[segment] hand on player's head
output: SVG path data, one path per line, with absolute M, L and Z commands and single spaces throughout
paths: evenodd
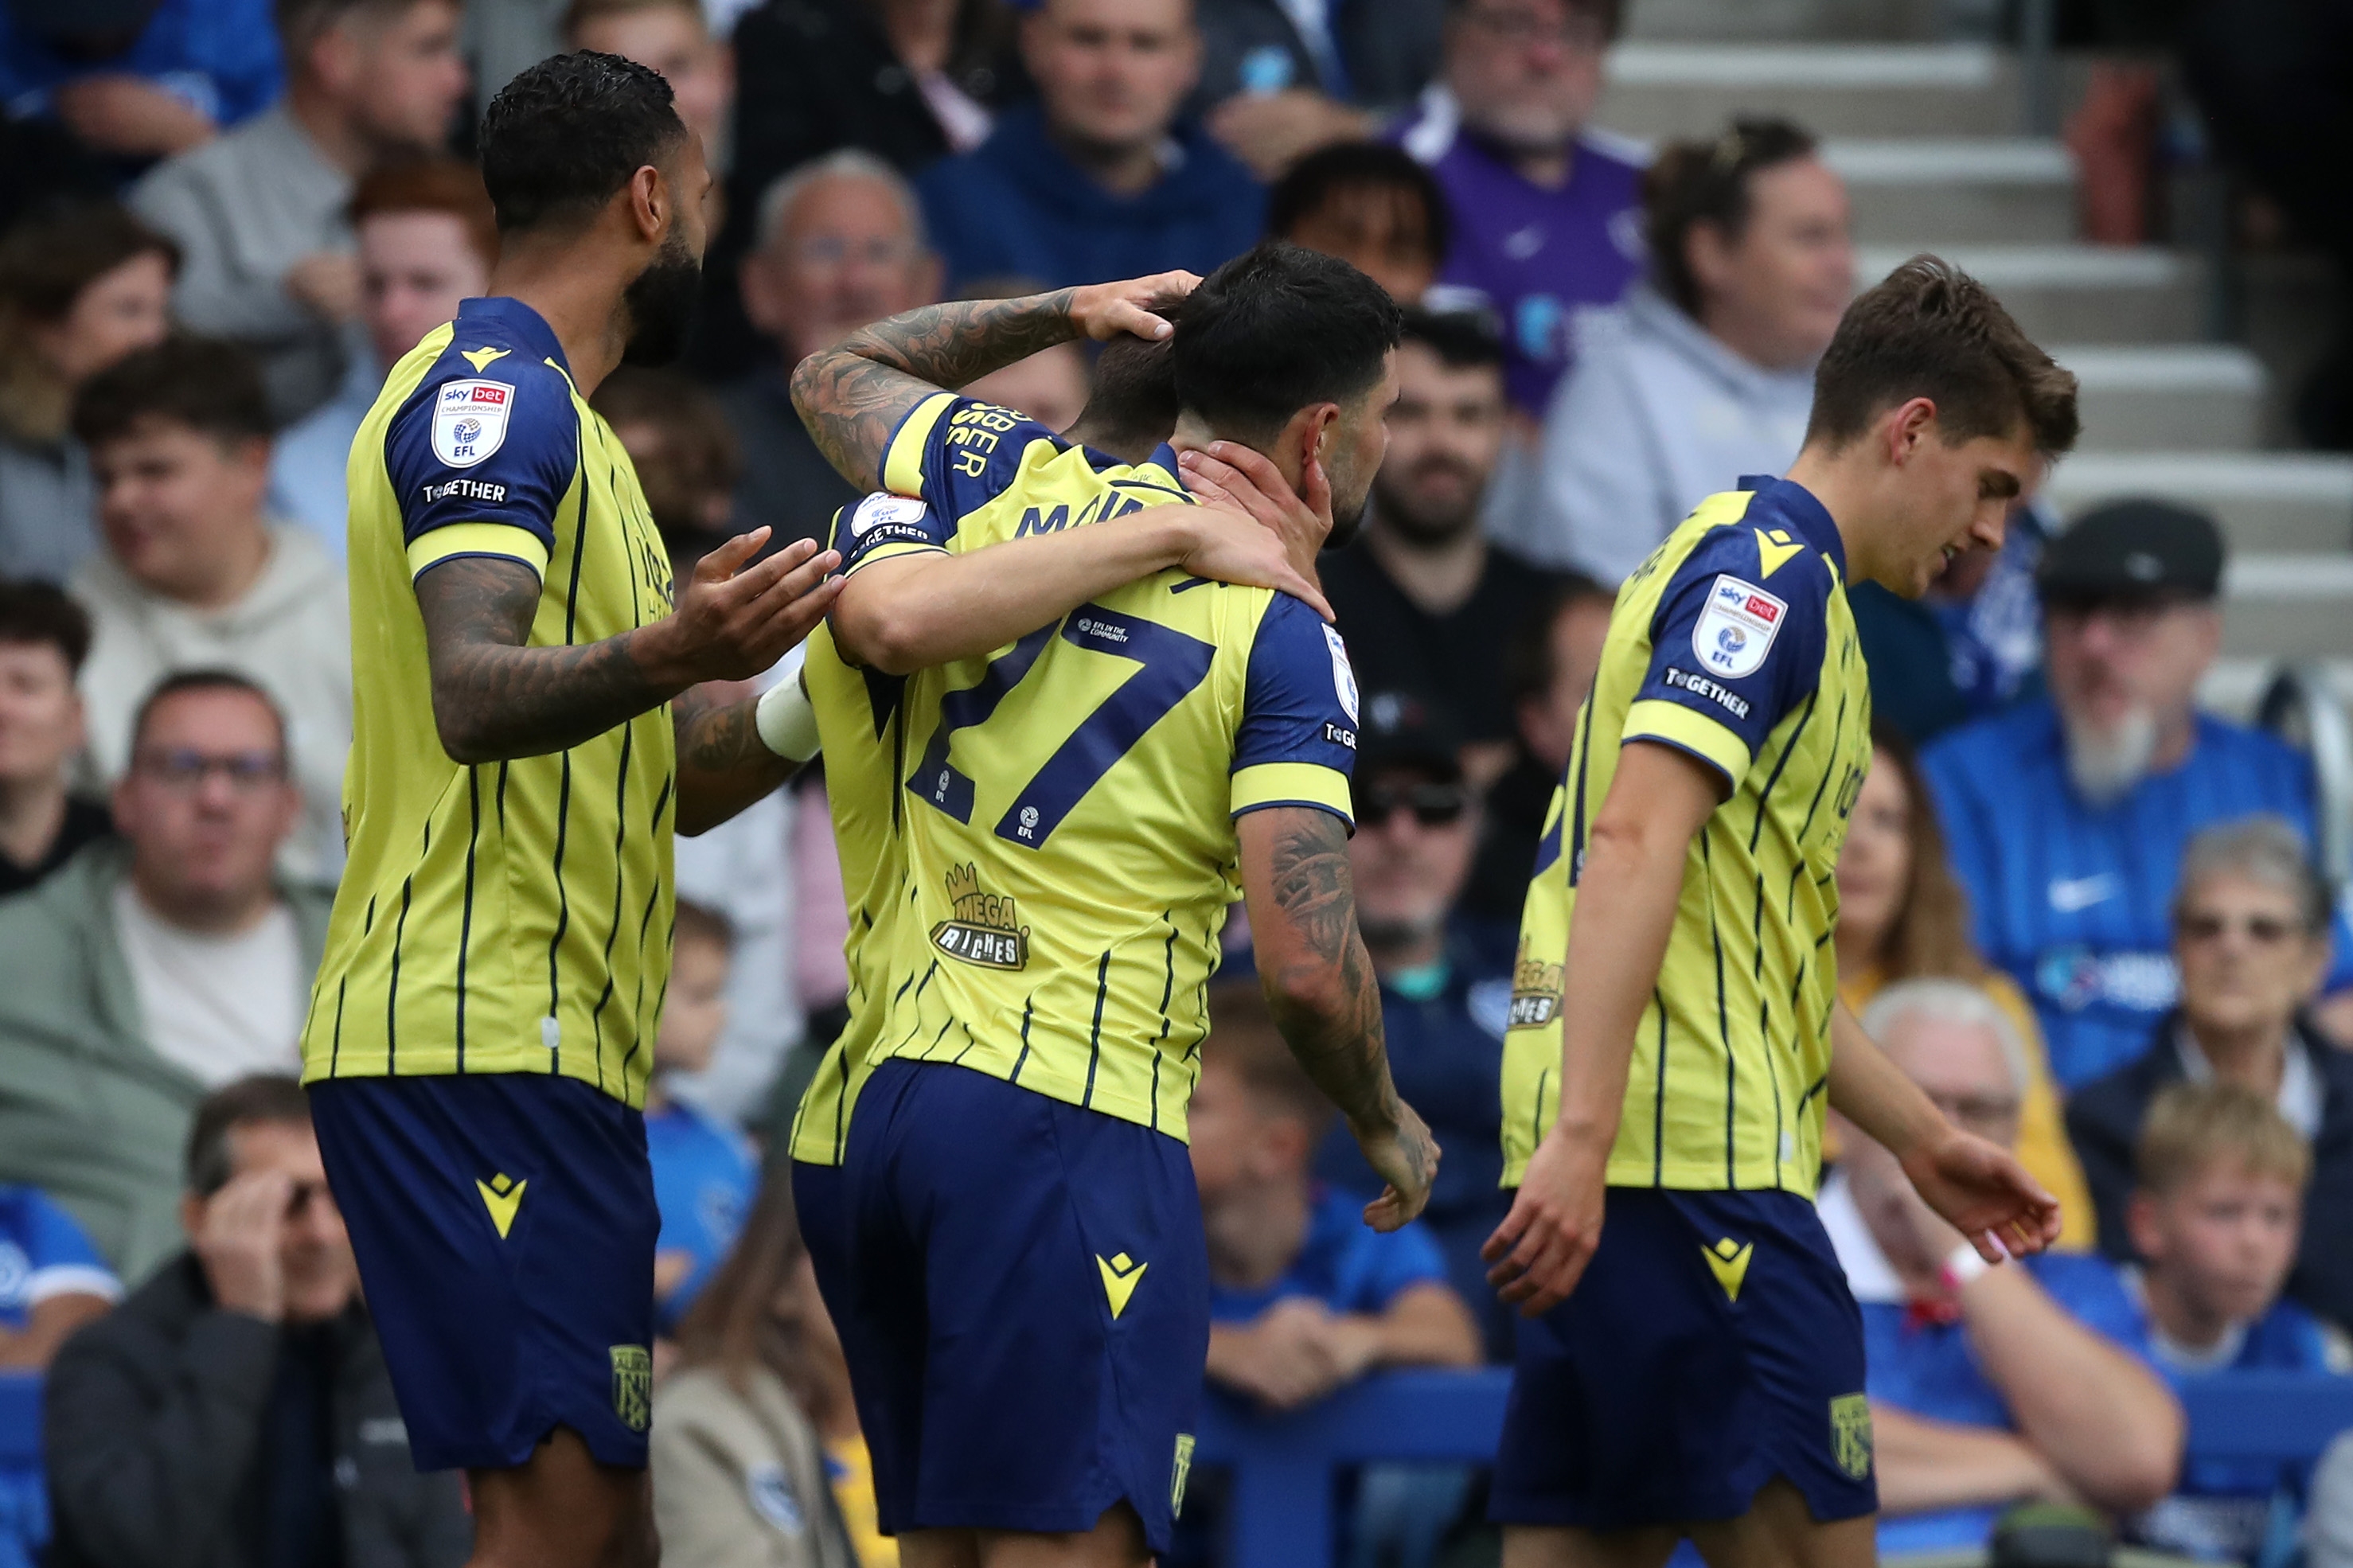
M 828 613 L 840 588 L 840 580 L 827 577 L 839 563 L 839 555 L 807 540 L 797 540 L 765 561 L 746 566 L 770 536 L 765 526 L 735 537 L 703 556 L 681 591 L 671 619 L 681 645 L 679 655 L 697 681 L 746 679 L 762 673 L 806 637 Z
M 1149 309 L 1153 301 L 1171 295 L 1181 297 L 1190 293 L 1202 280 L 1198 275 L 1180 269 L 1144 278 L 1077 288 L 1072 293 L 1067 314 L 1085 337 L 1101 342 L 1125 333 L 1154 341 L 1168 338 L 1173 331 L 1170 323 Z
M 1304 575 L 1314 576 L 1314 563 L 1333 529 L 1332 495 L 1328 473 L 1320 458 L 1307 460 L 1300 489 L 1295 491 L 1271 459 L 1247 446 L 1221 440 L 1180 455 L 1179 461 L 1187 488 L 1205 502 L 1244 512 L 1282 540 L 1294 565 Z
M 1195 575 L 1240 585 L 1271 588 L 1300 598 L 1329 623 L 1335 616 L 1312 575 L 1303 573 L 1282 538 L 1240 510 L 1221 506 L 1203 506 L 1193 519 L 1198 541 L 1179 566 Z

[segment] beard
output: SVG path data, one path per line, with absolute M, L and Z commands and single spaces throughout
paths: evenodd
M 2089 804 L 2103 806 L 2115 803 L 2147 776 L 2160 740 L 2157 715 L 2145 706 L 2135 706 L 2109 726 L 2101 729 L 2063 718 L 2068 774 L 2073 784 Z
M 629 333 L 621 363 L 634 366 L 658 367 L 674 362 L 682 348 L 702 290 L 702 264 L 674 230 L 649 267 L 625 288 L 623 302 L 629 315 Z
M 1390 475 L 1385 467 L 1374 488 L 1378 514 L 1386 529 L 1409 545 L 1429 549 L 1449 544 L 1476 527 L 1481 488 L 1469 466 L 1444 457 L 1425 460 L 1407 474 Z M 1420 488 L 1414 482 L 1440 472 L 1459 475 L 1463 481 L 1461 490 L 1470 503 L 1459 509 L 1445 502 L 1426 503 L 1414 492 Z
M 1341 549 L 1352 543 L 1361 531 L 1366 506 L 1366 495 L 1360 492 L 1351 503 L 1344 506 L 1340 497 L 1335 496 L 1333 510 L 1333 524 L 1323 547 L 1326 550 Z

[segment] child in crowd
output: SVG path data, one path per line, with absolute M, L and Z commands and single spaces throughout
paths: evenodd
M 708 907 L 681 899 L 677 906 L 671 973 L 654 1046 L 654 1073 L 645 1094 L 645 1129 L 660 1222 L 654 1264 L 658 1331 L 667 1338 L 734 1242 L 758 1173 L 754 1154 L 743 1134 L 666 1093 L 665 1079 L 671 1074 L 694 1073 L 707 1066 L 727 1019 L 726 990 L 732 959 L 733 931 L 724 916 Z
M 72 1215 L 35 1187 L 0 1184 L 0 1375 L 44 1372 L 66 1339 L 83 1323 L 104 1313 L 121 1295 L 121 1286 Z M 51 1532 L 44 1483 L 38 1466 L 20 1467 L 0 1458 L 0 1568 L 28 1566 Z
M 2147 1314 L 2149 1348 L 2158 1365 L 2178 1385 L 2203 1375 L 2252 1370 L 2344 1372 L 2349 1365 L 2344 1336 L 2280 1294 L 2296 1254 L 2311 1159 L 2306 1144 L 2270 1101 L 2240 1084 L 2177 1083 L 2155 1100 L 2137 1144 L 2137 1188 L 2126 1217 L 2141 1265 L 2127 1275 Z M 2133 1534 L 2145 1543 L 2188 1555 L 2267 1565 L 2284 1562 L 2295 1545 L 2296 1506 L 2309 1479 L 2307 1467 L 2192 1460 L 2185 1466 L 2179 1490 L 2134 1521 Z

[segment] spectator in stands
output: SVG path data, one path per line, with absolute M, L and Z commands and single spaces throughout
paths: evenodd
M 269 504 L 279 516 L 307 527 L 339 566 L 345 561 L 347 512 L 346 467 L 351 447 L 390 368 L 435 328 L 453 321 L 461 300 L 484 293 L 498 250 L 498 234 L 480 174 L 470 163 L 438 158 L 398 162 L 361 177 L 349 206 L 360 275 L 361 313 L 372 352 L 355 356 L 337 396 L 282 432 L 273 445 Z
M 2314 1151 L 2315 1162 L 2305 1239 L 2286 1289 L 2298 1302 L 2340 1323 L 2353 1322 L 2353 1058 L 2322 1039 L 2303 1012 L 2328 965 L 2330 898 L 2295 828 L 2279 817 L 2261 816 L 2207 828 L 2192 837 L 2183 858 L 2172 921 L 2179 990 L 2179 1008 L 2151 1027 L 2144 1055 L 2074 1091 L 2066 1120 L 2100 1212 L 2103 1245 L 2119 1260 L 2134 1257 L 2138 1239 L 2126 1223 L 2134 1178 L 2134 1154 L 2157 1097 L 2171 1083 L 2221 1081 L 2240 1084 L 2271 1102 Z
M 1267 235 L 1346 260 L 1382 285 L 1400 304 L 1419 303 L 1430 289 L 1449 249 L 1451 228 L 1444 194 L 1430 171 L 1400 149 L 1383 142 L 1356 141 L 1331 145 L 1300 159 L 1270 188 Z
M 1583 307 L 1614 305 L 1638 274 L 1644 256 L 1639 190 L 1646 152 L 1586 128 L 1602 86 L 1602 58 L 1620 24 L 1620 0 L 1449 0 L 1439 91 L 1398 137 L 1406 150 L 1433 169 L 1454 217 L 1453 244 L 1440 281 L 1487 304 L 1501 318 L 1509 352 L 1507 387 L 1514 406 L 1530 420 L 1539 420 L 1573 353 L 1571 315 Z
M 168 300 L 179 254 L 176 246 L 111 202 L 81 202 L 42 211 L 0 237 L 0 575 L 60 582 L 97 546 L 94 492 L 86 455 L 69 431 L 72 401 L 81 383 L 128 353 L 160 342 L 169 330 Z
M 654 69 L 671 85 L 679 119 L 702 140 L 706 162 L 716 177 L 724 177 L 735 88 L 733 53 L 725 40 L 714 37 L 700 0 L 571 0 L 563 20 L 563 40 L 568 49 L 590 49 L 630 59 Z M 714 214 L 711 233 L 721 226 Z M 724 188 L 714 184 L 714 196 Z
M 121 1296 L 121 1286 L 72 1215 L 34 1186 L 0 1184 L 0 1372 L 39 1372 L 45 1370 L 67 1338 L 80 1325 L 104 1313 Z
M 89 382 L 76 402 L 75 434 L 90 448 L 100 490 L 100 522 L 107 549 L 77 570 L 70 589 L 91 615 L 95 637 L 80 685 L 89 711 L 89 756 L 97 780 L 110 783 L 122 773 L 131 754 L 132 712 L 160 679 L 195 667 L 236 668 L 269 693 L 289 721 L 288 742 L 303 806 L 303 827 L 284 850 L 289 874 L 332 883 L 342 863 L 341 786 L 352 724 L 349 612 L 343 574 L 309 531 L 270 521 L 262 510 L 270 448 L 258 374 L 245 355 L 225 343 L 176 338 L 130 357 Z
M 1845 185 L 1819 158 L 1813 136 L 1785 121 L 1739 119 L 1716 139 L 1670 143 L 1642 178 L 1651 276 L 1621 305 L 1586 322 L 1576 369 L 1563 381 L 1546 417 L 1539 504 L 1520 519 L 1527 531 L 1504 534 L 1534 559 L 1571 565 L 1609 584 L 1622 581 L 1706 496 L 1729 489 L 1741 474 L 1780 475 L 1802 444 L 1813 395 L 1813 371 L 1855 290 L 1854 259 Z
M 1515 925 L 1522 913 L 1541 834 L 1553 794 L 1563 779 L 1574 739 L 1576 721 L 1599 667 L 1615 595 L 1578 573 L 1562 574 L 1514 630 L 1504 648 L 1502 679 L 1514 716 L 1514 749 L 1509 765 L 1487 790 L 1483 805 L 1484 836 L 1464 902 L 1465 910 L 1484 919 Z
M 733 495 L 742 470 L 741 455 L 717 397 L 699 384 L 675 370 L 624 365 L 600 384 L 590 404 L 607 421 L 629 455 L 654 523 L 669 550 L 674 578 L 689 574 L 701 556 L 732 534 Z
M 2237 1083 L 2172 1084 L 2153 1103 L 2136 1153 L 2137 1184 L 2126 1226 L 2146 1264 L 2125 1273 L 2147 1316 L 2148 1342 L 2158 1366 L 2178 1385 L 2217 1373 L 2262 1370 L 2321 1373 L 2348 1371 L 2345 1336 L 2280 1295 L 2298 1247 L 2301 1213 L 2312 1163 L 2308 1144 L 2265 1098 Z M 2186 1465 L 2179 1490 L 2131 1523 L 2136 1541 L 2185 1556 L 2253 1563 L 2277 1560 L 2264 1550 L 2275 1529 L 2291 1528 L 2311 1467 L 2194 1459 Z
M 2353 1430 L 2339 1435 L 2328 1447 L 2316 1470 L 2309 1490 L 2305 1538 L 2307 1568 L 2353 1568 Z
M 838 1336 L 821 1301 L 792 1205 L 789 1183 L 781 1161 L 754 1200 L 738 1243 L 679 1329 L 680 1369 L 660 1382 L 655 1398 L 650 1455 L 656 1520 L 666 1560 L 683 1564 L 763 1564 L 772 1568 L 860 1568 L 891 1561 L 889 1543 L 877 1533 L 871 1471 Z
M 270 107 L 282 92 L 284 71 L 267 0 L 168 0 L 130 6 L 92 5 L 71 0 L 34 0 L 0 8 L 0 100 L 12 115 L 51 119 L 62 124 L 79 142 L 128 169 L 195 147 Z
M 1858 1016 L 1889 985 L 1926 978 L 1950 979 L 1977 986 L 2000 1007 L 2025 1052 L 2030 1078 L 2021 1098 L 2017 1150 L 2022 1164 L 2063 1204 L 2060 1247 L 2089 1251 L 2096 1233 L 2090 1192 L 2067 1135 L 2032 1006 L 2009 976 L 1989 969 L 1969 939 L 1968 900 L 1953 876 L 1942 828 L 1915 754 L 1890 728 L 1875 721 L 1871 768 L 1853 804 L 1837 872 L 1839 913 L 1835 946 L 1841 999 Z
M 1443 710 L 1470 749 L 1464 758 L 1475 786 L 1482 788 L 1509 764 L 1515 719 L 1496 675 L 1513 631 L 1544 601 L 1553 578 L 1486 537 L 1480 528 L 1481 507 L 1504 438 L 1507 419 L 1503 347 L 1480 317 L 1435 315 L 1417 309 L 1408 312 L 1404 339 L 1394 358 L 1398 395 L 1388 414 L 1388 452 L 1374 481 L 1365 528 L 1357 544 L 1326 559 L 1322 578 L 1365 689 L 1414 692 Z
M 191 1242 L 116 1310 L 77 1334 L 54 1364 L 46 1402 L 46 1445 L 55 1509 L 57 1568 L 353 1563 L 386 1568 L 455 1568 L 468 1559 L 473 1532 L 458 1476 L 414 1470 L 392 1385 L 311 1130 L 307 1096 L 291 1078 L 253 1077 L 219 1089 L 198 1108 L 188 1137 L 183 1219 Z
M 1348 846 L 1360 929 L 1380 984 L 1386 1039 L 1399 1094 L 1421 1112 L 1447 1155 L 1419 1224 L 1438 1245 L 1451 1288 L 1472 1309 L 1492 1355 L 1508 1355 L 1509 1315 L 1487 1285 L 1479 1250 L 1509 1208 L 1502 1189 L 1498 1119 L 1502 1037 L 1508 1018 L 1514 925 L 1466 920 L 1457 910 L 1480 837 L 1478 806 L 1459 763 L 1459 737 L 1440 714 L 1411 696 L 1378 691 L 1365 698 L 1353 794 L 1357 828 Z M 1382 1187 L 1344 1131 L 1335 1129 L 1317 1153 L 1316 1173 L 1360 1204 L 1377 1196 Z
M 1078 423 L 1091 397 L 1089 352 L 1077 342 L 1065 342 L 1049 347 L 971 383 L 962 389 L 965 395 L 1016 409 L 1054 431 L 1068 432 Z M 1010 278 L 987 280 L 964 291 L 966 299 L 1012 299 L 1046 291 L 1034 279 Z
M 1851 584 L 1850 602 L 1871 676 L 1873 709 L 1916 746 L 1924 746 L 1948 729 L 1997 713 L 2015 700 L 2042 667 L 2043 617 L 2035 585 L 2036 573 L 2052 529 L 2047 502 L 2032 497 L 2012 509 L 2000 551 L 1969 550 L 1947 563 L 1920 599 L 1907 600 L 1873 583 Z
M 860 498 L 820 453 L 790 403 L 790 371 L 806 354 L 836 342 L 858 327 L 936 300 L 941 268 L 926 242 L 921 206 L 904 179 L 873 153 L 843 150 L 793 171 L 759 199 L 757 248 L 743 261 L 740 280 L 744 309 L 754 328 L 776 346 L 776 358 L 720 393 L 745 459 L 735 510 L 742 527 L 770 526 L 776 547 L 800 538 L 823 538 L 835 510 Z
M 442 150 L 468 81 L 458 50 L 458 0 L 280 0 L 276 16 L 290 72 L 284 101 L 236 132 L 165 162 L 142 179 L 130 198 L 141 216 L 180 242 L 185 259 L 174 293 L 174 313 L 190 329 L 240 342 L 263 359 L 269 416 L 286 424 L 332 398 L 342 383 L 363 301 L 347 208 L 358 176 L 388 159 Z
M 311 978 L 322 948 L 329 901 L 323 891 L 272 879 L 272 857 L 297 817 L 278 712 L 261 689 L 227 671 L 175 675 L 152 695 L 138 715 L 131 768 L 114 790 L 113 809 L 125 842 L 95 842 L 35 890 L 0 900 L 0 1180 L 36 1184 L 70 1210 L 121 1273 L 137 1278 L 178 1244 L 174 1158 L 203 1092 L 250 1071 L 292 1071 Z
M 1922 758 L 1971 908 L 1978 948 L 2034 999 L 2057 1083 L 2069 1091 L 2138 1056 L 2178 992 L 2167 917 L 2184 845 L 2200 827 L 2261 811 L 2280 813 L 2307 834 L 2316 816 L 2310 763 L 2281 740 L 2198 711 L 2195 694 L 2221 644 L 2221 535 L 2211 517 L 2161 501 L 2116 501 L 2087 513 L 2045 550 L 2040 570 L 2048 692 L 1942 737 Z M 2353 984 L 2353 942 L 2340 939 L 2331 989 Z
M 1864 1320 L 1871 1427 L 1881 1506 L 1878 1542 L 1882 1554 L 1981 1547 L 2000 1509 L 2019 1500 L 2081 1500 L 2114 1514 L 2141 1510 L 2172 1489 L 2182 1449 L 2184 1425 L 2179 1405 L 2148 1364 L 2141 1318 L 2111 1264 L 2096 1257 L 2051 1251 L 1994 1268 L 1918 1199 L 1892 1155 L 1849 1126 L 1842 1133 L 1848 1157 L 1821 1190 L 1820 1213 Z M 1862 1020 L 1865 1030 L 1957 1124 L 2004 1144 L 2014 1142 L 2029 1070 L 2024 1049 L 2007 1015 L 1978 987 L 1950 979 L 1918 979 L 1894 984 L 1876 997 Z
M 1440 54 L 1445 0 L 1389 0 L 1378 5 L 1297 5 L 1280 0 L 1197 0 L 1197 21 L 1206 46 L 1198 100 L 1214 105 L 1208 121 L 1217 137 L 1269 181 L 1306 155 L 1333 143 L 1376 134 L 1383 114 L 1406 109 L 1425 87 Z
M 89 617 L 64 592 L 46 583 L 0 581 L 0 896 L 19 893 L 38 884 L 88 844 L 109 834 L 112 820 L 106 807 L 69 788 L 69 769 L 85 742 L 84 710 L 74 682 L 91 642 Z
M 676 906 L 672 966 L 654 1047 L 654 1075 L 647 1088 L 644 1125 L 661 1222 L 655 1259 L 656 1330 L 669 1337 L 736 1242 L 757 1170 L 742 1133 L 672 1097 L 671 1075 L 698 1073 L 708 1067 L 728 1016 L 727 995 L 733 935 L 723 913 L 682 898 Z
M 1024 60 L 1039 89 L 1039 102 L 1005 110 L 981 147 L 930 167 L 917 180 L 934 241 L 945 258 L 952 286 L 987 276 L 1026 274 L 1054 287 L 1184 268 L 1205 274 L 1256 242 L 1263 211 L 1263 192 L 1249 171 L 1178 110 L 1198 78 L 1200 47 L 1188 0 L 1042 0 L 1020 23 Z
M 1208 1245 L 1212 1324 L 1207 1374 L 1213 1384 L 1261 1405 L 1284 1409 L 1309 1403 L 1374 1369 L 1401 1365 L 1472 1366 L 1481 1359 L 1477 1332 L 1464 1304 L 1450 1286 L 1444 1258 L 1419 1221 L 1385 1235 L 1363 1224 L 1361 1198 L 1320 1187 L 1310 1175 L 1314 1155 L 1330 1119 L 1329 1104 L 1292 1058 L 1251 984 L 1220 986 L 1211 1005 L 1213 1029 L 1187 1115 L 1188 1137 Z

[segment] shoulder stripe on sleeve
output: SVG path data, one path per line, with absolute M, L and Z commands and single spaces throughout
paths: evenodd
M 1230 788 L 1230 814 L 1235 816 L 1273 805 L 1308 805 L 1332 811 L 1354 828 L 1349 779 L 1339 771 L 1313 763 L 1268 763 L 1245 767 L 1233 773 Z
M 1630 706 L 1621 734 L 1622 742 L 1645 739 L 1663 742 L 1691 752 L 1725 773 L 1734 786 L 1745 776 L 1752 762 L 1748 747 L 1738 735 L 1699 712 L 1672 702 L 1654 699 L 1639 701 Z
M 941 418 L 955 400 L 954 394 L 940 392 L 925 398 L 908 413 L 888 444 L 880 476 L 883 489 L 902 495 L 923 497 L 923 463 L 930 435 Z
M 515 561 L 531 568 L 534 574 L 543 579 L 549 561 L 548 548 L 541 539 L 525 528 L 502 522 L 470 522 L 447 525 L 422 534 L 406 546 L 407 564 L 412 580 L 430 567 L 457 556 L 491 556 Z

